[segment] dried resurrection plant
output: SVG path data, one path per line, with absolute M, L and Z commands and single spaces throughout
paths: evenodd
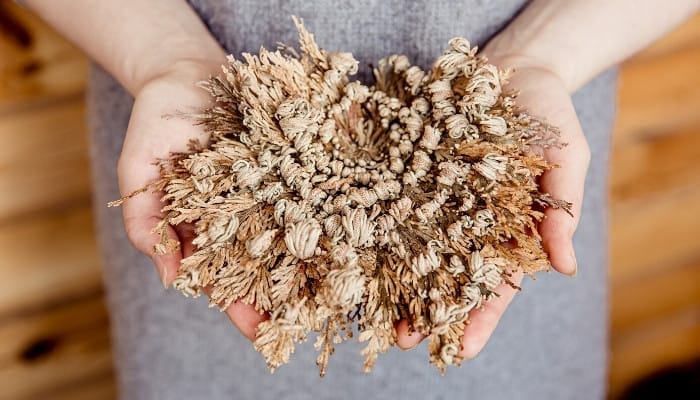
M 196 231 L 195 252 L 182 260 L 174 286 L 187 295 L 198 296 L 202 288 L 211 287 L 210 302 L 223 310 L 238 299 L 271 316 L 258 326 L 255 344 L 272 370 L 288 362 L 296 343 L 317 332 L 318 363 L 323 376 L 335 345 L 352 336 L 355 327 L 364 343 L 364 371 L 371 370 L 379 353 L 387 351 L 396 341 L 395 323 L 404 318 L 414 329 L 428 336 L 431 363 L 444 372 L 446 366 L 460 364 L 459 348 L 468 314 L 495 295 L 494 289 L 519 269 L 528 275 L 550 267 L 536 228 L 545 207 L 571 207 L 539 190 L 535 179 L 553 166 L 532 151 L 532 146 L 560 146 L 556 129 L 526 114 L 514 104 L 515 93 L 501 91 L 508 74 L 487 62 L 465 38 L 454 38 L 428 72 L 410 64 L 406 56 L 393 55 L 380 61 L 374 72 L 376 84 L 370 87 L 349 79 L 359 68 L 352 54 L 321 50 L 299 20 L 293 18 L 300 35 L 301 55 L 286 45 L 273 52 L 262 48 L 257 56 L 245 53 L 240 61 L 230 56 L 221 76 L 212 77 L 201 84 L 216 100 L 216 105 L 194 116 L 210 135 L 210 142 L 160 162 L 161 177 L 146 189 L 162 192 L 167 215 L 157 228 L 164 239 L 154 250 L 160 253 L 177 249 L 164 233 L 168 224 L 193 223 Z

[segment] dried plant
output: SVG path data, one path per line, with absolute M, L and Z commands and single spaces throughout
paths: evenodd
M 352 336 L 353 326 L 358 329 L 366 371 L 371 370 L 379 353 L 387 351 L 396 341 L 395 323 L 404 318 L 414 329 L 428 336 L 431 363 L 441 370 L 460 363 L 459 350 L 467 316 L 495 295 L 494 289 L 520 269 L 528 275 L 550 267 L 536 228 L 545 207 L 571 207 L 539 190 L 535 179 L 552 166 L 532 150 L 533 146 L 560 146 L 556 129 L 526 114 L 513 102 L 517 93 L 501 91 L 509 73 L 489 64 L 465 38 L 454 38 L 428 72 L 410 64 L 406 56 L 393 55 L 380 61 L 374 72 L 376 83 L 372 88 L 348 78 L 358 71 L 358 63 L 350 53 L 324 51 L 297 18 L 293 18 L 300 35 L 301 55 L 283 44 L 274 52 L 262 48 L 257 56 L 244 53 L 242 62 L 230 56 L 221 76 L 211 77 L 201 85 L 216 99 L 216 105 L 194 116 L 211 136 L 209 143 L 160 161 L 161 178 L 144 189 L 162 192 L 167 215 L 158 228 L 164 240 L 154 250 L 161 253 L 177 248 L 165 235 L 166 224 L 194 223 L 196 252 L 182 261 L 174 286 L 187 295 L 198 296 L 203 288 L 209 287 L 211 305 L 224 309 L 238 299 L 271 316 L 259 325 L 254 346 L 265 358 L 271 370 L 288 362 L 296 343 L 317 332 L 318 363 L 323 376 L 335 345 Z

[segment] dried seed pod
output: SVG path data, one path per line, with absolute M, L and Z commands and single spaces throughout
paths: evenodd
M 325 301 L 328 307 L 339 310 L 339 312 L 347 312 L 355 308 L 361 301 L 365 288 L 365 277 L 361 268 L 355 265 L 354 266 L 331 270 L 328 274 L 326 280 L 327 285 L 327 290 L 323 292 Z
M 454 254 L 451 258 L 450 256 L 450 261 L 447 267 L 447 271 L 451 273 L 453 275 L 458 275 L 463 273 L 466 271 L 465 266 L 462 260 L 459 256 L 455 255 Z
M 350 244 L 355 247 L 359 247 L 371 245 L 373 241 L 375 223 L 370 221 L 364 209 L 360 208 L 350 209 L 348 213 L 341 218 L 341 222 L 346 232 L 346 236 Z
M 498 116 L 486 116 L 480 120 L 479 124 L 481 128 L 482 132 L 496 136 L 504 136 L 507 132 L 507 123 L 502 117 Z
M 466 136 L 470 125 L 469 120 L 462 114 L 455 114 L 447 118 L 445 122 L 448 132 L 449 136 L 454 139 L 459 139 L 464 136 Z
M 474 169 L 489 180 L 497 180 L 499 176 L 505 173 L 507 164 L 508 158 L 494 153 L 489 153 L 478 163 L 474 165 Z
M 434 271 L 440 266 L 441 258 L 436 251 L 442 249 L 443 245 L 442 243 L 436 240 L 431 240 L 427 245 L 427 251 L 418 254 L 413 260 L 411 266 L 413 272 L 419 276 L 425 276 Z
M 211 219 L 206 228 L 206 234 L 201 234 L 192 241 L 193 245 L 201 248 L 210 243 L 223 243 L 229 241 L 235 234 L 239 226 L 239 220 L 235 214 L 231 215 L 220 215 Z
M 300 259 L 307 259 L 313 256 L 316 250 L 318 241 L 322 231 L 320 226 L 315 219 L 308 219 L 287 225 L 285 236 L 285 243 L 289 252 L 293 255 Z
M 271 247 L 273 239 L 278 234 L 278 229 L 273 229 L 264 232 L 250 239 L 246 243 L 246 249 L 249 255 L 253 258 L 257 258 L 262 256 Z
M 478 67 L 475 72 L 466 88 L 467 94 L 462 101 L 469 106 L 473 106 L 483 108 L 488 108 L 494 106 L 498 100 L 501 93 L 501 85 L 499 72 L 495 65 L 485 64 Z

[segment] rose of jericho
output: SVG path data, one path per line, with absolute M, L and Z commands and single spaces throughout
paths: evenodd
M 396 341 L 395 324 L 402 319 L 429 339 L 430 362 L 444 372 L 448 365 L 460 365 L 459 347 L 469 313 L 494 297 L 497 286 L 511 284 L 509 278 L 518 269 L 529 275 L 550 267 L 536 228 L 546 207 L 570 208 L 569 204 L 540 192 L 535 179 L 552 166 L 531 148 L 561 145 L 556 129 L 520 110 L 514 102 L 517 93 L 501 90 L 509 73 L 489 64 L 466 39 L 456 37 L 427 73 L 399 54 L 380 60 L 374 72 L 376 83 L 370 87 L 348 78 L 358 71 L 358 63 L 351 54 L 320 49 L 300 20 L 293 18 L 300 35 L 300 53 L 282 44 L 275 52 L 261 48 L 258 56 L 244 53 L 241 61 L 230 56 L 221 76 L 211 77 L 200 85 L 216 100 L 215 105 L 193 116 L 211 136 L 209 142 L 160 162 L 161 178 L 146 188 L 163 193 L 166 216 L 157 228 L 163 238 L 155 252 L 175 251 L 178 244 L 165 235 L 167 225 L 194 224 L 196 234 L 194 254 L 183 259 L 173 286 L 187 295 L 197 296 L 208 286 L 211 305 L 226 309 L 234 300 L 248 303 L 271 317 L 258 325 L 254 346 L 264 356 L 271 370 L 288 362 L 296 344 L 315 332 L 322 376 L 335 346 L 359 331 L 365 372 L 372 368 L 379 353 L 387 351 Z

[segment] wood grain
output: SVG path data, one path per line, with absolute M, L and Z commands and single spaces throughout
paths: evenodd
M 649 196 L 657 196 L 679 188 L 694 185 L 700 176 L 700 127 L 694 127 L 679 131 L 670 131 L 656 138 L 648 140 L 642 139 L 624 145 L 616 146 L 612 159 L 610 182 L 610 197 L 612 202 L 616 204 Z
M 96 293 L 101 285 L 99 262 L 92 226 L 92 218 L 90 208 L 85 205 L 72 208 L 56 211 L 33 220 L 16 220 L 11 223 L 0 225 L 0 252 L 3 256 L 0 266 L 0 318 L 6 315 L 40 310 L 59 302 L 77 297 L 84 293 Z
M 643 378 L 663 366 L 674 365 L 686 362 L 695 358 L 700 354 L 700 310 L 696 309 L 668 316 L 660 320 L 651 322 L 647 326 L 616 338 L 610 343 L 613 349 L 610 364 L 610 396 L 613 398 L 638 379 Z
M 0 342 L 4 343 L 0 350 L 0 380 L 3 384 L 0 399 L 45 398 L 56 390 L 72 389 L 75 393 L 77 386 L 95 379 L 103 380 L 112 374 L 111 354 L 107 326 L 107 315 L 100 296 L 89 296 L 85 299 L 76 301 L 69 305 L 52 309 L 45 312 L 11 318 L 4 318 L 0 327 Z
M 66 99 L 51 106 L 39 107 L 9 114 L 0 118 L 0 142 L 12 144 L 0 147 L 0 194 L 0 224 L 5 220 L 22 216 L 79 202 L 85 203 L 90 197 L 90 187 L 88 169 L 86 130 L 84 120 L 84 100 L 80 97 Z
M 613 140 L 616 146 L 622 146 L 640 138 L 660 136 L 673 131 L 700 126 L 700 113 L 694 111 L 700 109 L 700 85 L 700 76 L 697 72 L 700 61 L 700 45 L 681 50 L 660 58 L 653 58 L 627 65 L 622 70 L 620 76 L 620 90 L 619 111 Z
M 662 320 L 665 316 L 680 313 L 689 310 L 700 310 L 700 258 L 694 262 L 678 266 L 670 266 L 651 274 L 636 276 L 623 284 L 616 284 L 614 290 L 611 291 L 611 324 L 612 340 L 638 329 L 645 329 L 645 325 L 652 321 Z
M 684 264 L 700 257 L 700 246 L 697 239 L 697 232 L 700 225 L 700 180 L 688 186 L 654 196 L 648 196 L 611 205 L 611 273 L 613 284 L 622 283 L 635 276 L 667 269 L 673 265 Z
M 16 25 L 14 30 L 0 29 L 0 111 L 0 115 L 31 107 L 39 103 L 50 103 L 58 101 L 63 97 L 80 95 L 84 90 L 88 63 L 82 53 L 36 17 L 8 1 L 1 1 L 0 9 L 4 22 L 3 26 Z

